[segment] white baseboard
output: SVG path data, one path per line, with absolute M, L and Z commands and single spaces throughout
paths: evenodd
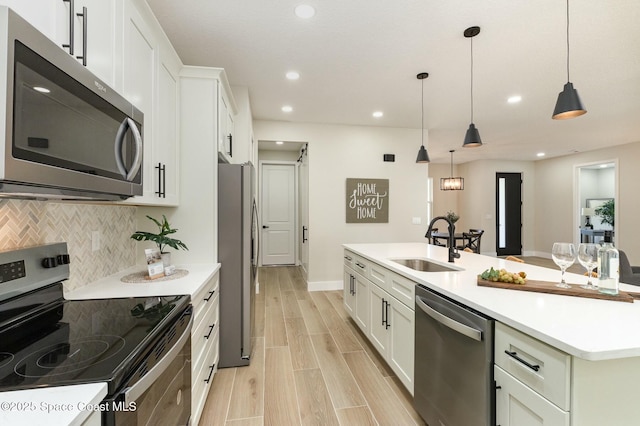
M 307 282 L 308 287 L 308 291 L 320 291 L 343 290 L 343 281 L 318 281 L 314 282 Z

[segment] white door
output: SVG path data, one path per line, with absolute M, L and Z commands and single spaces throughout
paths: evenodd
M 295 264 L 296 195 L 295 186 L 295 164 L 262 164 L 262 171 L 262 265 L 288 265 Z

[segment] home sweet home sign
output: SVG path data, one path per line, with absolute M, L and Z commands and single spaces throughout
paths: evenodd
M 389 179 L 369 179 L 347 178 L 346 183 L 346 223 L 388 223 L 389 205 Z

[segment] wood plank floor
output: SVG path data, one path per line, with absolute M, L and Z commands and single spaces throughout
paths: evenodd
M 256 298 L 256 327 L 251 365 L 246 367 L 220 369 L 215 376 L 199 425 L 227 425 L 231 426 L 266 425 L 282 426 L 297 425 L 340 425 L 344 426 L 371 425 L 425 425 L 412 407 L 412 398 L 383 359 L 380 358 L 345 311 L 342 304 L 342 291 L 307 292 L 305 281 L 298 267 L 274 267 L 259 269 L 260 292 Z

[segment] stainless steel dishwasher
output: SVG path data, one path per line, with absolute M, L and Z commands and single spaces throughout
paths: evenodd
M 495 393 L 493 377 L 493 342 L 494 320 L 468 307 L 462 305 L 421 285 L 417 285 L 415 300 L 415 372 L 414 405 L 417 411 L 430 426 L 464 426 L 495 425 Z

